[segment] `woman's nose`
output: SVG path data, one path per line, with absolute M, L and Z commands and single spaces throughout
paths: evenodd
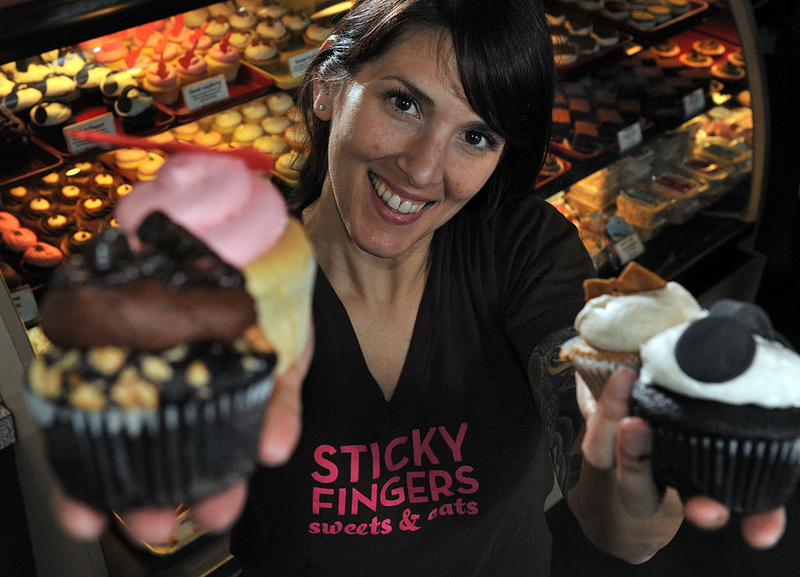
M 443 179 L 447 152 L 447 143 L 444 137 L 426 131 L 417 138 L 410 141 L 398 160 L 398 164 L 408 179 L 410 185 L 418 189 L 422 189 L 434 184 L 440 183 Z

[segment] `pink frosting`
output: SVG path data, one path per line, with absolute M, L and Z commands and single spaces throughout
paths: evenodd
M 204 34 L 203 34 L 197 39 L 196 47 L 191 38 L 187 38 L 181 45 L 187 50 L 194 47 L 195 51 L 203 52 L 208 51 L 214 42 L 212 38 Z
M 218 42 L 211 47 L 208 52 L 208 57 L 219 62 L 235 62 L 239 60 L 240 55 L 238 50 L 230 44 L 227 45 L 227 49 L 223 50 L 221 48 L 221 42 Z
M 183 57 L 177 62 L 176 66 L 179 71 L 191 76 L 203 74 L 207 69 L 208 66 L 206 61 L 201 56 L 193 55 L 187 67 L 182 61 Z
M 165 163 L 156 180 L 136 183 L 131 192 L 120 200 L 116 210 L 116 217 L 122 228 L 127 231 L 130 244 L 138 248 L 138 240 L 133 233 L 146 216 L 154 211 L 161 211 L 201 240 L 219 256 L 233 266 L 242 267 L 270 248 L 282 235 L 288 221 L 288 214 L 283 196 L 271 182 L 258 173 L 249 170 L 244 160 L 234 156 L 199 151 L 187 153 L 176 153 Z
M 20 225 L 19 220 L 15 216 L 10 213 L 2 211 L 4 212 L 0 212 L 0 234 L 8 230 L 12 230 L 18 228 Z
M 37 236 L 32 230 L 23 227 L 11 230 L 7 230 L 2 233 L 3 244 L 12 252 L 20 254 L 29 247 L 33 245 L 37 242 Z
M 105 64 L 124 59 L 129 54 L 129 49 L 125 46 L 121 44 L 117 45 L 103 46 L 101 50 L 95 53 L 94 57 L 96 62 Z
M 164 64 L 164 70 L 165 76 L 160 76 L 158 72 L 159 65 L 158 61 L 149 67 L 146 74 L 146 79 L 151 85 L 159 87 L 168 87 L 174 85 L 177 80 L 177 74 L 175 68 L 169 65 Z

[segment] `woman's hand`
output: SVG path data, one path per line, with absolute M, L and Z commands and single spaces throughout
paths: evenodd
M 259 460 L 266 465 L 280 465 L 290 458 L 299 438 L 301 427 L 301 395 L 302 385 L 313 355 L 314 337 L 313 330 L 303 354 L 282 374 L 276 377 L 274 388 L 267 405 L 259 443 Z M 236 521 L 244 506 L 247 493 L 247 481 L 242 479 L 223 491 L 191 505 L 192 520 L 203 530 L 220 531 L 228 528 Z M 107 513 L 73 500 L 58 487 L 55 492 L 55 506 L 57 516 L 68 533 L 79 539 L 90 539 L 98 537 L 106 528 L 108 517 Z M 176 519 L 174 508 L 149 508 L 122 512 L 118 512 L 127 528 L 134 538 L 152 544 L 167 543 L 173 537 Z
M 611 376 L 599 400 L 595 399 L 580 375 L 576 373 L 578 403 L 586 420 L 586 432 L 582 446 L 585 461 L 601 470 L 615 470 L 621 501 L 629 513 L 638 517 L 649 517 L 658 511 L 662 498 L 653 478 L 650 457 L 651 451 L 651 435 L 649 426 L 641 419 L 629 415 L 629 405 L 630 393 L 637 375 L 633 369 L 622 367 Z M 785 510 L 781 508 L 770 512 L 746 515 L 741 520 L 743 538 L 752 547 L 762 549 L 774 546 L 782 536 L 785 526 Z M 724 526 L 729 521 L 730 511 L 721 504 L 707 497 L 697 496 L 687 500 L 684 505 L 686 519 L 700 528 L 711 530 Z

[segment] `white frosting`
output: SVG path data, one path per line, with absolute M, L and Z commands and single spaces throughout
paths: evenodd
M 682 371 L 675 356 L 675 346 L 689 322 L 671 328 L 652 338 L 641 346 L 642 366 L 639 379 L 642 383 L 650 385 L 655 384 L 671 391 L 693 398 L 716 401 L 734 405 L 752 404 L 767 408 L 800 408 L 800 356 L 776 342 L 768 340 L 756 335 L 756 352 L 753 361 L 746 371 L 733 379 L 722 383 L 704 383 L 691 378 Z
M 641 343 L 669 327 L 702 316 L 703 310 L 688 290 L 677 283 L 669 282 L 665 288 L 620 295 L 602 295 L 589 300 L 577 316 L 575 322 L 575 328 L 592 346 L 606 351 L 619 352 L 637 352 Z

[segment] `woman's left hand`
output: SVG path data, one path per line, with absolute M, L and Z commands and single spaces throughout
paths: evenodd
M 578 403 L 586 422 L 586 431 L 582 445 L 584 460 L 596 468 L 602 470 L 614 470 L 621 501 L 629 514 L 644 518 L 654 515 L 660 507 L 663 495 L 657 486 L 653 477 L 650 457 L 651 451 L 651 430 L 644 420 L 629 414 L 630 393 L 637 376 L 636 370 L 623 366 L 610 377 L 599 399 L 595 399 L 580 375 L 576 373 Z M 774 546 L 782 536 L 785 526 L 785 511 L 781 508 L 770 512 L 746 515 L 741 520 L 743 538 L 751 547 L 762 549 Z M 724 526 L 729 520 L 730 512 L 725 506 L 707 497 L 700 496 L 690 498 L 684 503 L 686 519 L 700 528 L 711 530 Z

